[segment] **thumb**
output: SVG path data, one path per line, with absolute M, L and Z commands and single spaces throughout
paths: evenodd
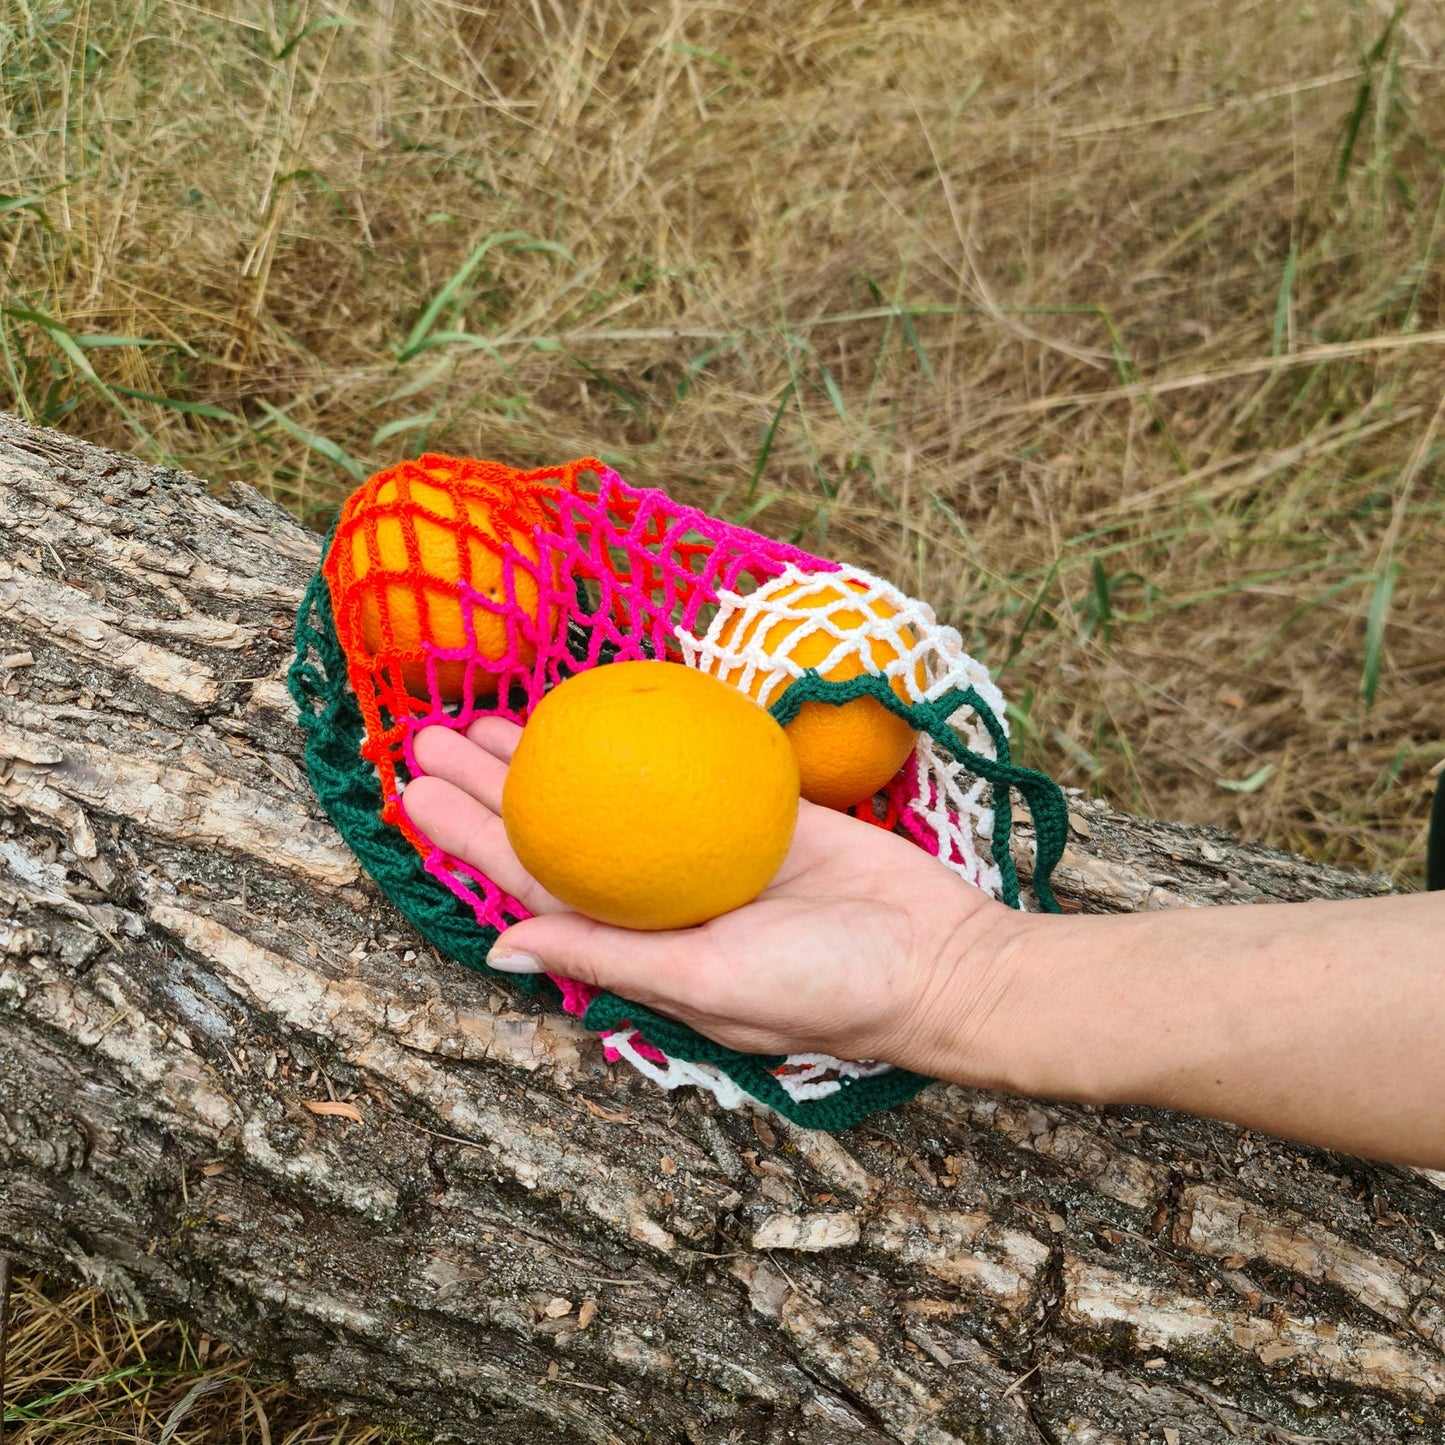
M 487 965 L 502 972 L 524 973 L 549 972 L 612 991 L 641 1002 L 670 996 L 669 980 L 698 975 L 701 938 L 689 931 L 644 932 L 603 924 L 573 912 L 537 915 L 512 926 L 498 937 L 487 957 Z

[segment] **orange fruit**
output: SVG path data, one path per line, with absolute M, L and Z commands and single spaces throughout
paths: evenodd
M 867 671 L 880 673 L 917 644 L 912 630 L 900 624 L 893 637 L 866 635 L 861 631 L 876 619 L 892 620 L 897 610 L 881 598 L 848 607 L 853 595 L 867 593 L 866 585 L 851 579 L 835 579 L 824 575 L 755 594 L 755 598 L 801 611 L 825 610 L 832 632 L 807 618 L 770 618 L 765 611 L 749 618 L 741 611 L 724 623 L 717 640 L 721 647 L 738 652 L 755 645 L 771 656 L 785 657 L 803 669 L 818 667 L 838 648 L 841 634 L 859 630 L 857 646 L 820 674 L 826 681 L 845 681 Z M 864 696 L 840 705 L 807 701 L 785 731 L 798 756 L 802 797 L 816 803 L 843 810 L 871 797 L 895 775 L 914 747 L 917 731 L 874 698 Z M 765 700 L 761 696 L 769 674 L 759 669 L 746 690 L 752 698 L 774 704 L 788 683 L 779 684 Z M 890 685 L 902 701 L 912 701 L 903 676 L 895 676 Z M 743 667 L 730 667 L 717 674 L 741 688 Z M 926 683 L 921 662 L 914 674 L 920 691 Z
M 502 546 L 507 542 L 526 560 L 538 562 L 537 548 L 529 533 L 494 515 L 492 498 L 484 491 L 469 488 L 444 466 L 428 466 L 429 483 L 410 477 L 383 481 L 369 504 L 377 510 L 374 544 L 367 525 L 357 526 L 351 537 L 353 572 L 360 583 L 371 573 L 407 573 L 414 567 L 408 551 L 408 531 L 415 540 L 417 576 L 375 583 L 362 589 L 359 617 L 363 641 L 370 654 L 398 653 L 404 684 L 413 695 L 428 697 L 430 686 L 423 641 L 445 648 L 475 648 L 480 666 L 473 666 L 473 692 L 481 697 L 495 694 L 498 679 L 485 665 L 508 666 L 509 643 L 507 617 L 463 598 L 458 585 L 463 578 L 481 595 L 501 603 L 507 598 Z M 441 659 L 435 663 L 435 691 L 443 702 L 458 701 L 463 695 L 467 663 Z M 510 569 L 515 602 L 532 620 L 537 618 L 540 591 L 534 573 L 516 564 Z M 526 668 L 535 660 L 534 641 L 518 635 L 514 663 Z
M 772 881 L 791 843 L 798 807 L 798 764 L 782 730 L 766 711 L 731 686 L 677 662 L 646 660 L 601 665 L 561 682 L 536 705 L 524 728 L 503 786 L 502 819 L 516 857 L 538 882 L 569 908 L 606 923 L 647 931 L 693 926 L 750 902 Z

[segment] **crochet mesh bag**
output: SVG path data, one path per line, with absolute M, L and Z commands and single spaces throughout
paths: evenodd
M 494 463 L 429 455 L 378 472 L 347 500 L 301 607 L 289 683 L 305 731 L 307 772 L 323 806 L 371 876 L 437 949 L 480 971 L 493 941 L 527 911 L 480 871 L 437 847 L 411 824 L 399 801 L 407 780 L 418 775 L 413 739 L 427 725 L 464 729 L 479 716 L 499 715 L 521 723 L 550 686 L 580 670 L 627 659 L 664 658 L 716 674 L 756 694 L 785 725 L 806 701 L 836 704 L 869 694 L 919 731 L 918 746 L 884 791 L 850 811 L 904 835 L 965 879 L 1016 908 L 1020 892 L 1010 852 L 1011 788 L 1028 804 L 1035 826 L 1034 894 L 1045 909 L 1057 909 L 1047 881 L 1065 843 L 1066 816 L 1060 791 L 1046 776 L 1011 764 L 1001 696 L 985 670 L 926 606 L 879 579 L 679 505 L 662 491 L 634 489 L 593 457 L 525 473 Z M 639 1005 L 566 979 L 505 975 L 521 990 L 545 989 L 601 1037 L 609 1059 L 621 1057 L 666 1089 L 689 1083 L 707 1088 L 728 1108 L 751 1097 L 804 1125 L 836 1130 L 912 1096 L 928 1079 L 884 1064 L 815 1055 L 741 1055 Z M 791 657 L 805 637 L 820 633 L 833 643 L 825 659 L 807 669 Z M 823 679 L 849 655 L 868 669 L 845 682 Z M 764 652 L 775 618 L 790 623 L 785 644 Z M 841 610 L 871 618 L 865 630 L 837 624 Z

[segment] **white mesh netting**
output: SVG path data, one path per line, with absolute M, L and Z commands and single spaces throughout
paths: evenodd
M 748 595 L 720 592 L 718 610 L 701 639 L 679 628 L 676 634 L 685 662 L 753 694 L 765 707 L 775 703 L 789 684 L 812 668 L 824 677 L 867 671 L 883 675 L 906 702 L 928 703 L 954 690 L 972 689 L 1007 732 L 1005 701 L 983 665 L 965 651 L 958 630 L 938 622 L 932 608 L 882 579 L 851 566 L 824 573 L 808 573 L 793 565 Z M 1002 883 L 987 851 L 993 823 L 988 785 L 922 734 L 906 767 L 888 790 L 909 832 L 965 879 L 997 897 Z M 997 756 L 988 731 L 974 707 L 962 706 L 948 720 L 969 749 L 989 758 Z
M 926 703 L 970 687 L 1006 730 L 1005 700 L 982 664 L 965 652 L 959 632 L 938 622 L 932 608 L 882 579 L 852 567 L 812 574 L 790 564 L 783 573 L 745 595 L 721 591 L 718 609 L 701 638 L 679 627 L 675 632 L 685 662 L 749 692 L 765 706 L 775 703 L 790 683 L 812 669 L 824 678 L 866 671 L 881 675 L 909 703 Z M 994 823 L 987 784 L 922 732 L 907 763 L 886 790 L 905 831 L 964 879 L 996 897 L 1001 893 L 1001 878 L 987 851 Z M 607 1044 L 663 1088 L 693 1085 L 709 1089 L 725 1108 L 739 1108 L 749 1096 L 720 1070 L 708 1064 L 653 1058 L 637 1051 L 634 1029 L 611 1033 Z M 810 1053 L 789 1056 L 774 1077 L 794 1101 L 825 1099 L 852 1080 L 889 1072 L 889 1065 Z M 968 749 L 993 759 L 997 755 L 990 734 L 973 706 L 960 706 L 948 718 Z

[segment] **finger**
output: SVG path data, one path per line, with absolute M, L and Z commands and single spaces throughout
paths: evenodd
M 707 979 L 712 946 L 701 931 L 643 932 L 606 925 L 572 912 L 555 912 L 516 923 L 498 938 L 486 961 L 492 966 L 510 972 L 550 972 L 613 991 L 633 1001 L 687 1015 L 699 982 Z
M 403 792 L 402 803 L 407 816 L 422 833 L 443 851 L 481 871 L 533 913 L 558 912 L 563 906 L 545 891 L 520 864 L 508 840 L 499 815 L 453 784 L 432 775 L 414 779 Z
M 466 730 L 465 736 L 471 741 L 505 763 L 510 763 L 522 733 L 521 727 L 503 717 L 484 717 L 476 720 Z
M 422 728 L 417 734 L 414 743 L 416 761 L 423 774 L 449 783 L 468 794 L 493 812 L 500 813 L 502 792 L 507 772 L 506 763 L 486 749 L 476 745 L 455 730 L 442 726 Z
M 702 930 L 644 933 L 602 925 L 575 913 L 561 913 L 527 919 L 504 932 L 487 957 L 488 964 L 505 972 L 545 972 L 597 986 L 685 1023 L 728 1047 L 756 1053 L 789 1052 L 790 1040 L 769 1024 L 748 1021 L 714 996 L 718 963 L 714 944 Z

